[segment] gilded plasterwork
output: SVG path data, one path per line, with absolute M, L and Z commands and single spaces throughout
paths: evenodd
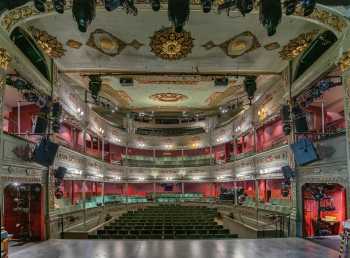
M 11 59 L 7 52 L 7 50 L 3 48 L 0 48 L 0 68 L 4 70 L 6 70 L 7 69 L 9 64 L 11 61 Z
M 306 50 L 313 40 L 315 39 L 319 32 L 319 30 L 313 30 L 313 31 L 305 33 L 303 33 L 299 35 L 295 38 L 289 41 L 288 45 L 283 46 L 282 50 L 279 52 L 281 59 L 286 60 L 291 60 L 299 56 L 302 52 Z
M 206 99 L 206 104 L 207 102 L 209 106 L 216 106 L 220 104 L 223 100 L 231 96 L 235 96 L 238 97 L 242 95 L 244 95 L 244 91 L 242 85 L 236 83 L 236 81 L 231 81 L 229 85 L 225 91 L 223 92 L 215 92 Z
M 188 97 L 182 94 L 176 93 L 156 93 L 158 94 L 154 94 L 150 96 L 149 97 L 149 98 L 155 101 L 166 102 L 175 102 L 182 101 L 188 99 Z
M 126 91 L 122 90 L 116 90 L 114 89 L 109 85 L 105 83 L 103 83 L 102 86 L 101 91 L 108 95 L 114 99 L 118 101 L 121 106 L 129 106 L 132 101 L 133 101 L 131 97 L 128 95 Z
M 82 45 L 82 43 L 78 41 L 71 39 L 69 39 L 66 43 L 67 46 L 74 49 L 79 49 Z
M 275 50 L 279 48 L 280 48 L 280 44 L 277 42 L 274 42 L 264 45 L 264 48 L 269 51 Z
M 343 55 L 339 61 L 339 63 L 338 64 L 342 72 L 343 72 L 347 71 L 350 67 L 350 50 L 349 50 L 345 52 L 344 51 Z
M 150 45 L 151 51 L 157 56 L 163 59 L 168 60 L 178 60 L 183 58 L 190 54 L 192 50 L 193 46 L 193 39 L 190 32 L 183 31 L 179 33 L 175 32 L 174 28 L 164 28 L 160 30 L 155 32 L 151 39 Z
M 254 34 L 249 31 L 244 31 L 246 32 L 241 33 L 222 43 L 218 44 L 216 44 L 212 41 L 210 41 L 203 45 L 203 47 L 207 50 L 217 47 L 221 48 L 225 53 L 226 55 L 232 57 L 230 58 L 235 58 L 243 55 L 260 47 L 261 46 Z
M 60 58 L 64 55 L 66 50 L 63 47 L 63 43 L 59 42 L 57 38 L 49 34 L 45 31 L 40 30 L 34 27 L 30 27 L 30 31 L 33 37 L 40 48 L 51 58 Z
M 112 57 L 120 54 L 125 48 L 125 47 L 130 46 L 138 50 L 139 48 L 143 46 L 144 45 L 136 40 L 134 40 L 130 43 L 126 43 L 117 37 L 112 34 L 101 29 L 96 29 L 95 31 L 91 33 L 88 41 L 86 45 L 95 49 L 101 52 L 106 55 L 112 56 Z
M 308 16 L 307 17 L 307 18 L 312 19 L 329 26 L 336 30 L 336 31 L 341 32 L 347 25 L 344 19 L 329 12 L 325 10 L 320 9 L 316 7 L 312 14 Z M 304 12 L 303 7 L 299 6 L 294 14 L 294 15 L 304 17 Z

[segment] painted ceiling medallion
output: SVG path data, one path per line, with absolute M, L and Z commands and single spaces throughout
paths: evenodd
M 232 57 L 230 58 L 235 58 L 243 55 L 244 54 L 254 50 L 260 47 L 261 46 L 254 34 L 249 31 L 244 31 L 246 32 L 241 33 L 222 43 L 218 44 L 216 44 L 212 41 L 210 41 L 203 45 L 203 47 L 207 50 L 217 47 L 221 48 L 224 51 L 226 55 Z
M 34 27 L 30 27 L 30 30 L 32 35 L 35 40 L 40 48 L 51 58 L 60 58 L 65 55 L 65 51 L 66 51 L 63 47 L 63 43 L 59 42 L 57 38 L 49 34 L 45 31 L 43 31 Z
M 173 28 L 163 28 L 162 30 L 156 31 L 151 39 L 150 46 L 153 53 L 157 56 L 163 59 L 168 60 L 177 60 L 186 57 L 192 51 L 193 45 L 193 39 L 190 32 L 183 31 L 179 33 L 175 32 Z
M 69 39 L 66 43 L 67 46 L 74 49 L 79 49 L 82 45 L 82 43 L 78 41 L 71 39 Z
M 106 55 L 113 56 L 111 57 L 118 55 L 128 46 L 130 46 L 137 50 L 144 45 L 136 40 L 131 41 L 130 43 L 126 43 L 112 34 L 101 29 L 97 29 L 92 33 L 90 34 L 90 38 L 86 44 L 90 47 L 91 47 L 101 52 Z
M 4 70 L 6 70 L 7 69 L 9 64 L 11 61 L 11 59 L 7 52 L 7 50 L 3 48 L 0 48 L 0 68 Z
M 320 30 L 313 30 L 313 31 L 301 34 L 295 38 L 289 41 L 289 43 L 283 47 L 281 51 L 279 52 L 281 59 L 286 60 L 291 60 L 299 56 L 303 51 L 307 49 L 307 48 L 315 38 Z
M 149 98 L 155 101 L 168 102 L 175 102 L 182 101 L 186 99 L 188 99 L 189 98 L 185 95 L 177 93 L 158 93 L 150 96 Z

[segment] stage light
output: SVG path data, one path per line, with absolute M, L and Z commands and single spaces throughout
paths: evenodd
M 245 14 L 249 13 L 253 10 L 254 4 L 253 0 L 237 0 L 237 7 L 239 11 L 240 11 L 243 16 L 245 16 Z
M 283 3 L 283 4 L 286 9 L 285 11 L 286 15 L 291 15 L 295 13 L 293 12 L 295 12 L 298 0 L 288 0 Z
M 244 80 L 244 82 L 245 92 L 247 93 L 249 102 L 250 102 L 250 106 L 252 104 L 252 100 L 253 100 L 256 89 L 256 76 L 246 76 Z
M 97 99 L 102 86 L 102 80 L 100 76 L 98 75 L 90 75 L 89 78 L 90 79 L 89 84 L 89 88 L 91 95 L 91 96 L 97 103 Z
M 202 9 L 204 13 L 209 13 L 211 11 L 212 5 L 212 0 L 201 0 Z
M 151 6 L 153 11 L 159 11 L 161 6 L 160 4 L 160 0 L 151 0 Z
M 316 4 L 316 0 L 301 0 L 301 4 L 304 9 L 304 16 L 308 16 L 312 14 L 315 8 Z
M 64 13 L 65 5 L 65 0 L 53 0 L 54 9 L 55 9 L 57 13 L 63 14 Z
M 87 28 L 95 17 L 96 13 L 96 4 L 95 0 L 73 0 L 73 4 L 72 9 L 73 16 L 76 21 L 78 25 L 79 30 L 82 32 L 86 32 Z
M 34 0 L 34 5 L 36 9 L 40 12 L 45 12 L 46 8 L 45 6 L 46 0 Z
M 276 33 L 276 29 L 281 20 L 282 16 L 282 13 L 281 0 L 261 0 L 260 3 L 260 10 L 259 8 L 260 14 L 259 12 L 260 21 L 267 30 L 268 36 L 272 36 Z
M 190 7 L 190 1 L 188 0 L 169 0 L 168 3 L 168 15 L 169 19 L 173 24 L 175 28 L 175 31 L 178 33 L 182 32 L 183 28 L 183 27 L 188 20 L 189 19 Z
M 113 11 L 122 5 L 122 4 L 121 0 L 105 0 L 105 9 L 108 11 Z

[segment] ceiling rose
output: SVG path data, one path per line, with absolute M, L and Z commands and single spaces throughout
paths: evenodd
M 193 47 L 193 39 L 190 32 L 183 31 L 181 32 L 175 32 L 173 28 L 163 28 L 162 30 L 156 31 L 151 39 L 150 46 L 153 53 L 157 56 L 163 59 L 168 60 L 177 60 L 186 57 L 191 51 Z
M 149 98 L 156 101 L 167 102 L 173 102 L 182 101 L 189 98 L 185 95 L 177 93 L 158 93 L 150 96 Z

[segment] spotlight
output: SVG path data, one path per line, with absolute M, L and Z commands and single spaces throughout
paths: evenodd
M 312 14 L 315 8 L 316 4 L 316 0 L 302 0 L 301 3 L 301 4 L 304 9 L 304 16 L 308 16 Z
M 285 4 L 283 4 L 286 9 L 285 11 L 286 15 L 291 15 L 295 12 L 297 4 L 297 0 L 288 0 L 283 3 Z
M 201 2 L 202 8 L 204 13 L 209 13 L 211 11 L 212 5 L 212 0 L 201 0 Z
M 96 12 L 96 4 L 95 0 L 73 0 L 73 4 L 72 9 L 73 16 L 76 21 L 78 25 L 79 30 L 82 32 L 86 32 L 87 30 L 88 25 L 91 24 L 92 20 L 95 18 Z
M 253 100 L 256 89 L 256 76 L 246 76 L 244 82 L 244 84 L 245 90 L 248 96 L 249 102 L 250 100 L 250 105 L 252 104 L 252 100 Z
M 153 11 L 159 11 L 161 6 L 160 4 L 160 0 L 151 0 L 151 6 Z
M 40 12 L 45 12 L 46 8 L 45 7 L 46 0 L 34 0 L 34 5 L 36 9 Z
M 90 80 L 89 85 L 89 89 L 92 97 L 96 102 L 102 85 L 102 81 L 99 75 L 90 75 L 89 78 Z
M 57 13 L 63 14 L 64 13 L 65 5 L 65 0 L 53 0 L 54 9 L 55 9 Z
M 190 9 L 190 1 L 188 0 L 169 0 L 168 3 L 168 15 L 169 19 L 173 24 L 175 27 L 175 31 L 178 33 L 182 32 L 183 28 L 183 27 L 188 20 L 189 19 Z
M 122 5 L 122 4 L 121 0 L 105 0 L 105 9 L 108 11 L 113 11 L 118 8 L 118 7 Z
M 276 33 L 276 29 L 281 20 L 282 16 L 282 13 L 281 0 L 261 0 L 260 3 L 260 10 L 259 8 L 260 13 L 259 15 L 260 21 L 267 30 L 268 34 L 268 36 L 272 36 Z
M 254 6 L 253 0 L 237 0 L 237 7 L 239 11 L 240 11 L 243 16 L 248 13 L 252 11 Z

